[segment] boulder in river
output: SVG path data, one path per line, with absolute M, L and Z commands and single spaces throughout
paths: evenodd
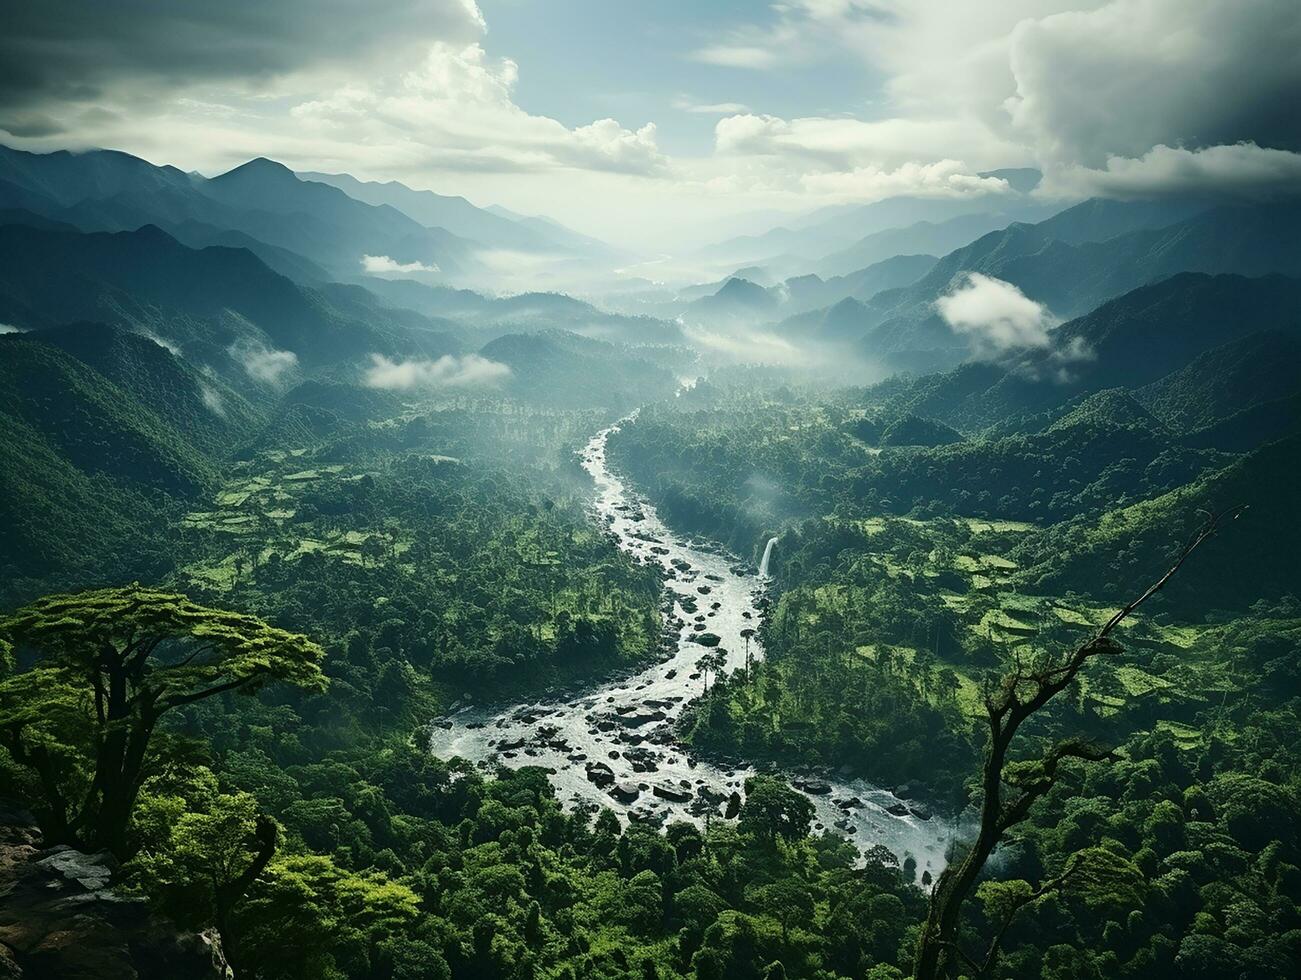
M 794 781 L 794 785 L 805 792 L 812 795 L 825 795 L 831 793 L 831 786 L 824 781 L 812 779 L 799 779 Z
M 609 786 L 615 782 L 615 775 L 612 769 L 604 763 L 598 762 L 586 766 L 586 778 L 598 787 Z
M 726 819 L 734 819 L 738 816 L 742 806 L 742 800 L 739 792 L 733 791 L 728 799 L 724 815 Z
M 655 722 L 663 721 L 667 717 L 663 711 L 659 710 L 655 710 L 647 711 L 643 710 L 635 713 L 624 715 L 620 720 L 623 725 L 627 727 L 638 727 Z
M 665 784 L 652 784 L 652 793 L 657 797 L 671 802 L 682 803 L 690 801 L 693 797 L 693 793 L 689 790 Z
M 721 641 L 721 637 L 711 632 L 705 632 L 692 637 L 694 643 L 708 647 L 717 647 Z
M 630 804 L 636 801 L 640 795 L 640 790 L 637 784 L 630 781 L 624 781 L 616 784 L 608 790 L 609 795 L 620 802 Z

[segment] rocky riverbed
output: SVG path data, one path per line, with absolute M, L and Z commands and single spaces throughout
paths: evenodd
M 583 465 L 596 483 L 595 516 L 615 543 L 637 561 L 658 566 L 665 577 L 662 653 L 658 664 L 587 691 L 505 707 L 459 704 L 434 726 L 430 749 L 442 758 L 463 757 L 484 766 L 540 766 L 551 770 L 561 799 L 570 804 L 609 806 L 623 817 L 662 824 L 673 818 L 702 821 L 707 814 L 723 815 L 741 803 L 745 779 L 757 770 L 750 765 L 720 766 L 694 757 L 675 739 L 674 724 L 687 702 L 703 693 L 707 657 L 727 671 L 744 665 L 747 652 L 758 659 L 763 653 L 751 631 L 758 627 L 767 586 L 752 566 L 709 542 L 676 535 L 607 466 L 606 441 L 614 426 L 596 434 L 582 452 Z M 925 805 L 872 785 L 826 773 L 783 773 L 816 807 L 816 828 L 842 835 L 863 849 L 882 843 L 901 859 L 915 858 L 918 878 L 927 879 L 943 868 L 945 850 L 954 832 L 954 824 L 931 813 Z

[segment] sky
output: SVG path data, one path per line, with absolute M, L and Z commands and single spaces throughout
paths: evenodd
M 1003 167 L 1038 166 L 1046 197 L 1141 196 L 1208 190 L 1256 198 L 1301 190 L 1301 6 L 1292 0 L 843 0 L 599 2 L 595 0 L 266 0 L 45 0 L 8 4 L 0 37 L 0 141 L 26 149 L 109 147 L 211 175 L 261 155 L 300 170 L 341 171 L 548 216 L 617 244 L 655 250 L 761 228 L 819 207 L 908 195 L 963 198 L 1007 192 L 981 172 Z

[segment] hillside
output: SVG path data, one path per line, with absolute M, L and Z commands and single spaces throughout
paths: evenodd
M 980 213 L 960 216 L 939 222 L 922 221 L 902 228 L 892 228 L 869 235 L 847 248 L 827 256 L 815 264 L 815 271 L 825 277 L 848 275 L 866 267 L 900 255 L 919 254 L 945 255 L 989 233 L 1006 227 L 1013 219 L 1001 214 Z
M 371 205 L 392 207 L 424 226 L 442 228 L 454 234 L 494 248 L 544 252 L 559 249 L 561 244 L 538 229 L 473 205 L 463 197 L 437 194 L 431 191 L 413 189 L 397 181 L 362 181 L 350 175 L 303 172 L 298 174 L 300 179 L 336 187 L 354 199 Z
M 1301 332 L 1301 294 L 1296 280 L 1276 275 L 1258 278 L 1187 273 L 1138 288 L 1051 332 L 1052 346 L 995 361 L 970 362 L 945 372 L 886 381 L 873 394 L 904 411 L 916 411 L 971 433 L 994 425 L 1004 429 L 1050 425 L 1073 398 L 1106 388 L 1131 387 L 1145 406 L 1161 392 L 1186 387 L 1185 396 L 1198 402 L 1202 415 L 1237 407 L 1232 399 L 1246 395 L 1249 374 L 1236 381 L 1230 377 L 1246 371 L 1252 346 L 1242 348 L 1242 363 L 1209 352 L 1261 332 L 1277 332 L 1291 339 L 1278 341 L 1288 347 Z M 1288 390 L 1287 360 L 1271 368 L 1266 357 L 1260 364 L 1276 381 L 1260 390 L 1268 397 Z M 861 308 L 846 309 L 841 334 L 849 333 L 863 312 Z M 1171 375 L 1186 368 L 1194 373 L 1182 376 Z M 1198 358 L 1199 368 L 1189 367 Z
M 1301 392 L 1301 331 L 1269 330 L 1251 334 L 1202 353 L 1187 365 L 1159 380 L 1137 390 L 1136 397 L 1157 416 L 1179 431 L 1203 428 L 1239 412 Z
M 25 428 L 44 445 L 88 476 L 102 475 L 116 483 L 181 495 L 193 494 L 210 483 L 213 473 L 211 465 L 176 429 L 126 390 L 57 348 L 24 335 L 4 335 L 0 337 L 0 410 L 13 426 Z
M 1256 602 L 1297 594 L 1301 581 L 1294 557 L 1301 545 L 1301 525 L 1295 520 L 1297 455 L 1301 450 L 1301 435 L 1293 434 L 1171 492 L 1105 513 L 1098 520 L 1074 520 L 1035 540 L 1022 557 L 1028 566 L 1021 579 L 1028 588 L 1055 590 L 1073 589 L 1115 603 L 1161 572 L 1206 513 L 1246 507 L 1166 589 L 1164 597 L 1169 606 L 1205 613 L 1220 609 L 1244 609 Z
M 101 583 L 160 573 L 168 559 L 154 547 L 155 537 L 169 524 L 161 515 L 214 485 L 217 467 L 204 449 L 234 434 L 205 423 L 200 414 L 207 409 L 186 386 L 188 375 L 162 365 L 139 345 L 150 341 L 116 338 L 126 355 L 99 358 L 123 383 L 117 384 L 39 335 L 0 335 L 0 498 L 6 501 L 5 521 L 0 522 L 0 562 L 6 600 L 29 593 L 31 578 L 51 583 Z M 151 390 L 159 380 L 171 390 Z M 58 339 L 76 347 L 69 333 Z
M 212 179 L 154 165 L 125 153 L 101 150 L 36 154 L 0 146 L 0 206 L 22 208 L 74 225 L 86 231 L 129 231 L 151 223 L 194 242 L 217 243 L 227 234 L 239 234 L 278 252 L 286 268 L 307 261 L 340 278 L 361 275 L 363 255 L 386 256 L 400 263 L 416 262 L 448 274 L 472 266 L 475 244 L 441 229 L 428 228 L 390 207 L 377 207 L 351 198 L 338 188 L 300 179 L 282 165 L 260 157 Z
M 669 394 L 677 385 L 672 372 L 639 357 L 634 350 L 560 331 L 547 331 L 534 334 L 511 334 L 496 338 L 478 352 L 485 358 L 508 366 L 512 373 L 505 383 L 506 390 L 515 396 L 537 404 L 571 408 L 609 408 L 626 411 L 648 400 Z
M 1168 227 L 1131 231 L 1107 239 L 1073 244 L 1056 237 L 1052 221 L 1031 225 L 1015 224 L 943 257 L 928 274 L 909 287 L 878 294 L 862 324 L 865 348 L 882 352 L 945 346 L 954 342 L 953 334 L 934 311 L 934 300 L 948 292 L 964 273 L 977 272 L 1012 284 L 1060 318 L 1078 317 L 1113 298 L 1179 273 L 1194 272 L 1262 277 L 1270 274 L 1301 275 L 1301 248 L 1287 229 L 1301 216 L 1301 206 L 1288 204 L 1273 206 L 1229 206 L 1211 209 Z
M 364 315 L 349 315 L 326 301 L 322 294 L 275 274 L 248 250 L 219 247 L 191 250 L 152 225 L 133 232 L 73 234 L 16 226 L 0 226 L 0 320 L 31 328 L 83 321 L 102 321 L 138 330 L 178 347 L 199 364 L 207 364 L 236 380 L 244 373 L 239 360 L 240 349 L 288 351 L 306 366 L 362 359 L 371 352 L 443 354 L 455 348 L 455 342 L 426 320 L 419 331 L 375 303 Z
M 189 364 L 150 338 L 104 324 L 79 323 L 27 333 L 23 339 L 48 344 L 63 350 L 130 395 L 189 442 L 209 454 L 218 454 L 249 434 L 260 420 L 260 413 L 244 397 L 215 377 L 199 375 Z

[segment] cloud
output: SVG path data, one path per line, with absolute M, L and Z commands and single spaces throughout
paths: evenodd
M 801 180 L 805 187 L 819 194 L 863 201 L 881 199 L 900 195 L 955 198 L 994 194 L 1008 194 L 1012 190 L 1005 179 L 994 177 L 983 177 L 974 173 L 958 160 L 942 160 L 932 164 L 906 163 L 890 172 L 867 166 L 850 171 L 807 175 Z
M 519 68 L 511 59 L 491 59 L 479 44 L 460 46 L 435 42 L 416 66 L 398 75 L 379 76 L 365 83 L 349 83 L 322 97 L 301 101 L 291 109 L 291 117 L 305 129 L 323 138 L 362 145 L 370 157 L 393 171 L 432 169 L 501 172 L 533 172 L 560 169 L 590 170 L 650 176 L 666 172 L 668 160 L 659 152 L 653 123 L 631 131 L 609 117 L 571 129 L 551 118 L 529 114 L 513 103 Z
M 720 41 L 693 50 L 689 56 L 692 60 L 722 67 L 755 70 L 769 70 L 782 65 L 795 64 L 814 59 L 830 45 L 837 44 L 837 33 L 860 17 L 876 17 L 876 4 L 867 0 L 784 0 L 762 9 L 773 18 L 768 23 L 746 25 L 731 31 Z
M 677 322 L 693 345 L 706 351 L 725 355 L 736 360 L 751 363 L 757 362 L 801 366 L 808 366 L 812 360 L 810 352 L 778 334 L 767 331 L 748 329 L 742 333 L 729 332 L 719 329 L 710 329 L 698 324 L 689 323 L 680 317 Z
M 381 30 L 370 26 L 384 11 L 356 10 L 345 31 L 333 24 L 333 34 L 362 33 L 354 47 L 287 65 L 285 73 L 266 83 L 261 64 L 235 59 L 219 80 L 211 80 L 200 57 L 189 74 L 181 70 L 160 89 L 158 79 L 140 84 L 129 64 L 97 75 L 93 57 L 84 68 L 68 66 L 65 74 L 85 81 L 75 87 L 51 88 L 11 85 L 12 107 L 0 102 L 0 130 L 21 131 L 26 149 L 115 146 L 146 156 L 219 171 L 253 156 L 271 156 L 298 168 L 345 170 L 387 179 L 420 176 L 426 185 L 429 173 L 484 174 L 586 171 L 647 177 L 666 175 L 669 161 L 658 149 L 654 124 L 629 129 L 609 117 L 571 128 L 553 118 L 524 111 L 513 101 L 519 66 L 509 58 L 491 58 L 474 38 L 482 27 L 476 7 L 470 28 L 460 29 L 431 16 L 417 24 L 397 17 L 397 27 Z M 367 36 L 388 37 L 404 24 L 410 31 L 381 51 L 369 50 Z M 218 27 L 194 26 L 195 33 L 210 33 L 215 50 L 235 27 L 224 22 Z M 22 41 L 0 41 L 0 94 L 4 89 L 3 45 Z M 172 161 L 176 146 L 187 146 L 188 161 Z M 461 0 L 438 0 L 470 17 Z M 329 17 L 315 10 L 302 18 L 316 23 Z M 432 8 L 435 0 L 419 0 L 418 7 Z M 275 34 L 265 44 L 276 49 Z
M 866 167 L 869 187 L 875 184 L 873 171 L 960 156 L 983 168 L 1038 163 L 1049 176 L 1039 194 L 1175 192 L 1212 186 L 1221 178 L 1236 194 L 1285 192 L 1292 161 L 1277 157 L 1248 159 L 1241 143 L 1265 150 L 1301 151 L 1301 119 L 1294 107 L 1301 84 L 1301 23 L 1293 0 L 1224 3 L 1220 0 L 973 0 L 962 4 L 909 0 L 792 0 L 774 6 L 777 18 L 766 26 L 740 27 L 719 45 L 754 50 L 738 58 L 763 67 L 807 61 L 835 48 L 857 54 L 872 73 L 884 74 L 884 98 L 874 107 L 878 119 L 725 120 L 716 138 L 720 151 L 746 155 L 785 155 L 809 172 L 838 171 L 830 183 L 852 187 L 852 171 Z M 1176 153 L 1205 155 L 1179 160 Z M 809 189 L 828 184 L 811 179 Z
M 1057 323 L 1047 308 L 1026 296 L 1013 284 L 975 272 L 967 272 L 963 281 L 948 293 L 937 300 L 935 305 L 941 317 L 955 332 L 970 337 L 978 352 L 995 353 L 1028 348 L 1047 348 L 1051 343 L 1049 329 Z
M 473 354 L 457 357 L 447 354 L 435 360 L 415 359 L 396 361 L 379 354 L 371 354 L 371 366 L 365 371 L 364 382 L 368 387 L 395 390 L 426 388 L 468 387 L 497 384 L 511 375 L 511 370 L 507 365 Z
M 650 122 L 635 131 L 625 129 L 615 119 L 607 118 L 572 130 L 572 144 L 561 148 L 557 155 L 558 159 L 579 168 L 649 175 L 663 170 L 667 162 L 660 154 L 656 142 L 656 126 Z
M 242 340 L 230 346 L 227 351 L 244 369 L 248 376 L 258 381 L 271 384 L 279 382 L 283 376 L 298 365 L 298 357 L 294 352 L 287 350 L 275 350 L 250 340 Z
M 156 160 L 215 173 L 262 154 L 299 169 L 338 171 L 501 203 L 520 211 L 558 211 L 586 232 L 635 247 L 678 248 L 686 237 L 732 235 L 759 209 L 775 222 L 812 205 L 898 194 L 973 195 L 992 190 L 977 174 L 998 167 L 1035 165 L 1047 174 L 1039 195 L 1171 193 L 1204 186 L 1259 196 L 1288 189 L 1291 160 L 1267 154 L 1301 150 L 1295 93 L 1301 89 L 1301 23 L 1292 0 L 791 0 L 719 7 L 738 18 L 732 29 L 717 29 L 684 56 L 717 69 L 687 68 L 745 85 L 708 104 L 673 91 L 635 94 L 614 83 L 600 96 L 612 106 L 658 101 L 678 112 L 717 117 L 713 147 L 669 158 L 653 121 L 605 108 L 579 120 L 568 105 L 554 118 L 534 109 L 549 93 L 527 91 L 516 61 L 489 50 L 483 15 L 472 0 L 235 0 L 219 6 L 146 0 L 10 2 L 0 40 L 0 127 L 23 149 L 113 146 Z M 767 116 L 742 104 L 760 99 L 795 108 Z M 678 117 L 672 139 L 683 146 L 700 130 Z M 610 51 L 598 50 L 592 63 L 611 64 Z
M 22 329 L 12 324 L 0 323 L 0 335 L 4 334 L 19 333 L 23 332 Z
M 1237 4 L 1213 0 L 1115 0 L 1092 9 L 1066 11 L 1021 21 L 1009 35 L 1008 56 L 1017 91 L 1005 104 L 1014 128 L 1028 136 L 1046 157 L 1098 167 L 1110 156 L 1138 157 L 1158 145 L 1198 148 L 1251 140 L 1268 147 L 1301 149 L 1301 127 L 1296 110 L 1297 93 L 1301 91 L 1301 22 L 1294 0 L 1253 0 Z
M 265 87 L 267 80 L 342 63 L 367 66 L 400 59 L 432 38 L 465 43 L 479 38 L 485 30 L 484 18 L 473 0 L 277 0 L 227 0 L 219 4 L 176 3 L 171 0 L 44 0 L 6 4 L 4 32 L 0 32 L 0 106 L 23 109 L 28 131 L 35 124 L 47 129 L 61 125 L 39 111 L 44 104 L 95 102 L 107 93 L 129 90 L 143 101 L 174 87 L 199 83 Z
M 715 143 L 718 154 L 776 158 L 792 169 L 805 173 L 822 171 L 849 172 L 858 169 L 893 169 L 906 165 L 921 166 L 951 163 L 955 149 L 974 156 L 983 170 L 998 165 L 1017 153 L 1016 147 L 998 139 L 981 125 L 947 121 L 892 119 L 869 121 L 850 118 L 804 117 L 789 120 L 770 115 L 741 114 L 722 119 L 715 125 Z
M 749 107 L 743 103 L 735 102 L 707 103 L 699 103 L 685 95 L 677 97 L 673 102 L 673 107 L 682 111 L 694 114 L 713 115 L 726 115 L 745 114 L 750 112 Z
M 429 273 L 436 273 L 440 271 L 438 266 L 434 263 L 422 263 L 418 261 L 402 263 L 387 256 L 378 256 L 363 254 L 361 264 L 365 272 L 375 274 L 391 273 L 396 274 Z
M 736 44 L 720 44 L 703 47 L 692 53 L 692 58 L 697 61 L 718 66 L 759 70 L 773 68 L 780 60 L 777 51 L 767 46 Z
M 1238 144 L 1213 146 L 1195 150 L 1159 145 L 1137 158 L 1110 157 L 1104 168 L 1090 168 L 1077 165 L 1057 168 L 1048 175 L 1046 191 L 1051 195 L 1105 196 L 1123 198 L 1148 197 L 1170 194 L 1204 194 L 1239 195 L 1247 197 L 1301 195 L 1301 153 L 1263 147 L 1247 142 Z
M 176 357 L 183 357 L 182 351 L 176 343 L 165 338 L 145 328 L 138 328 L 138 333 L 142 336 L 163 348 Z
M 201 397 L 206 408 L 214 414 L 222 418 L 226 417 L 226 411 L 223 398 L 219 392 L 205 384 L 200 383 Z

